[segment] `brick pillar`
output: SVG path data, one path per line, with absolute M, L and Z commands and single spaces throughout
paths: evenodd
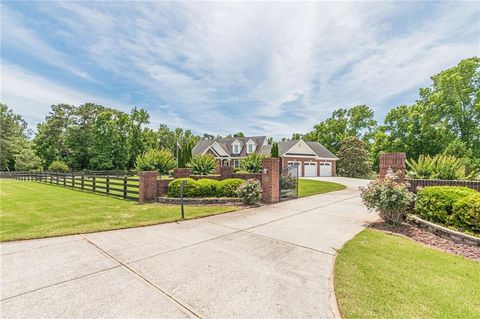
M 395 173 L 399 173 L 400 179 L 402 182 L 405 178 L 406 168 L 406 153 L 386 153 L 381 155 L 380 156 L 380 178 L 384 178 L 390 168 Z
M 264 158 L 262 161 L 262 178 L 261 182 L 262 186 L 262 198 L 263 202 L 268 203 L 274 203 L 279 202 L 280 198 L 280 158 Z
M 174 177 L 177 178 L 183 178 L 190 177 L 191 173 L 191 169 L 189 168 L 174 168 L 173 173 Z
M 163 196 L 167 193 L 168 189 L 168 184 L 173 180 L 171 179 L 159 179 L 161 180 L 157 180 L 157 197 Z
M 336 162 L 338 161 L 332 161 L 332 176 L 336 176 Z
M 234 169 L 232 166 L 220 166 L 219 172 L 221 176 L 222 181 L 223 179 L 232 178 Z
M 141 204 L 149 202 L 155 202 L 157 199 L 157 179 L 158 173 L 155 171 L 141 171 L 138 173 L 139 179 L 139 203 Z

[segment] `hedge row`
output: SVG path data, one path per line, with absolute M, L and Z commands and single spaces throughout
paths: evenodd
M 184 197 L 237 197 L 236 191 L 243 182 L 243 179 L 232 178 L 219 181 L 211 179 L 203 179 L 195 180 L 191 178 L 178 178 L 169 183 L 168 187 L 167 196 L 172 197 L 180 197 L 180 186 L 183 181 L 187 181 L 184 187 L 183 192 Z
M 418 192 L 418 198 L 415 205 L 415 212 L 424 219 L 449 226 L 453 226 L 461 230 L 467 230 L 476 233 L 480 233 L 480 193 L 472 189 L 464 187 L 441 186 L 427 187 Z

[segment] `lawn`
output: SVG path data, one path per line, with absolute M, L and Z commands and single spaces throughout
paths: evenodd
M 424 246 L 405 238 L 387 234 L 376 230 L 366 229 L 345 245 L 337 256 L 335 268 L 335 289 L 340 309 L 345 319 L 354 318 L 480 318 L 480 263 Z
M 4 241 L 83 233 L 147 225 L 178 220 L 180 216 L 180 207 L 175 205 L 153 204 L 140 205 L 135 202 L 70 189 L 59 186 L 49 185 L 33 182 L 10 180 L 0 180 L 0 241 Z M 232 206 L 185 206 L 185 217 L 188 219 L 232 211 L 239 208 Z
M 346 186 L 341 184 L 331 182 L 315 180 L 307 179 L 298 179 L 299 186 L 298 184 L 299 197 L 303 197 L 312 195 L 325 193 L 335 191 L 342 190 L 346 188 Z

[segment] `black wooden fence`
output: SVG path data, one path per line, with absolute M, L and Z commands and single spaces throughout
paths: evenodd
M 0 178 L 15 179 L 25 181 L 32 181 L 67 187 L 84 191 L 88 191 L 131 200 L 138 200 L 139 188 L 139 182 L 138 177 L 125 174 L 125 173 L 113 172 L 101 171 L 103 172 L 72 172 L 68 173 L 54 172 L 4 172 L 0 173 Z

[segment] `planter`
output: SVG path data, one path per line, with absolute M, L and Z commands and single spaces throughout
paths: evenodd
M 442 226 L 425 220 L 415 215 L 409 214 L 407 217 L 407 221 L 415 224 L 422 228 L 443 238 L 449 239 L 462 244 L 466 244 L 474 246 L 480 246 L 480 238 L 447 228 Z
M 241 199 L 237 198 L 184 198 L 184 204 L 187 205 L 241 205 L 242 203 Z M 177 205 L 181 203 L 181 199 L 172 197 L 158 197 L 156 202 L 167 204 L 177 204 Z

